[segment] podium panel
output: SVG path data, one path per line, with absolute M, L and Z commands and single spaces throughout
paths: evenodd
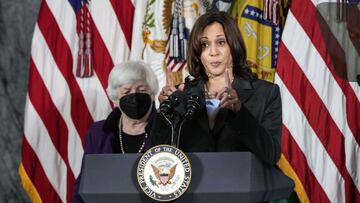
M 274 200 L 287 198 L 293 190 L 294 184 L 292 180 L 283 174 L 275 167 L 267 165 L 258 159 L 250 152 L 206 152 L 204 153 L 186 153 L 189 159 L 192 167 L 192 179 L 189 187 L 185 194 L 175 201 L 177 203 L 204 202 L 208 203 L 225 202 L 229 203 L 234 202 L 257 202 Z M 138 161 L 142 154 L 90 154 L 85 157 L 79 192 L 85 202 L 91 203 L 102 202 L 114 203 L 123 202 L 156 202 L 144 194 L 138 185 L 136 177 L 136 169 Z

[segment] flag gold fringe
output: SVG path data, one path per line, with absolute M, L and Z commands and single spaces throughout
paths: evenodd
M 251 69 L 253 73 L 255 73 L 258 77 L 260 79 L 265 80 L 269 82 L 274 83 L 275 76 L 276 70 L 275 68 L 269 68 L 261 67 L 253 63 L 251 65 Z
M 21 182 L 30 199 L 31 199 L 31 202 L 36 203 L 42 203 L 42 201 L 38 192 L 34 186 L 32 182 L 28 176 L 22 163 L 21 162 L 18 171 L 19 174 L 21 179 Z
M 302 184 L 297 175 L 288 161 L 282 153 L 281 156 L 281 157 L 277 164 L 278 166 L 282 171 L 282 172 L 293 180 L 295 184 L 295 189 L 294 189 L 298 196 L 300 202 L 303 203 L 310 203 L 310 201 L 304 188 Z

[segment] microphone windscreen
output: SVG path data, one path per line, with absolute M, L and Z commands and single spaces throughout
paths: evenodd
M 184 116 L 184 115 L 186 112 L 186 108 L 187 98 L 184 92 L 180 91 L 181 90 L 177 90 L 170 95 L 170 97 L 177 98 L 178 100 L 178 104 L 175 106 L 174 111 L 180 115 L 180 116 Z
M 191 96 L 199 98 L 198 99 L 197 101 L 200 105 L 201 106 L 205 105 L 204 100 L 204 95 L 199 92 L 201 91 L 197 88 L 189 88 L 186 90 L 186 94 L 187 98 L 190 98 Z

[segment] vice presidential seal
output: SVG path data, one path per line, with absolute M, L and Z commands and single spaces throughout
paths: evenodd
M 137 169 L 137 179 L 140 186 L 146 195 L 155 200 L 160 201 L 169 201 L 179 198 L 187 189 L 191 180 L 191 165 L 186 155 L 180 150 L 175 147 L 168 145 L 158 145 L 145 152 L 139 161 Z

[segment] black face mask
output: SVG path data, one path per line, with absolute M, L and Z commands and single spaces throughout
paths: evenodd
M 152 101 L 150 95 L 146 93 L 132 93 L 125 96 L 124 96 L 120 99 L 119 104 L 120 110 L 130 118 L 136 120 L 138 120 L 144 117 L 149 111 L 152 105 Z

